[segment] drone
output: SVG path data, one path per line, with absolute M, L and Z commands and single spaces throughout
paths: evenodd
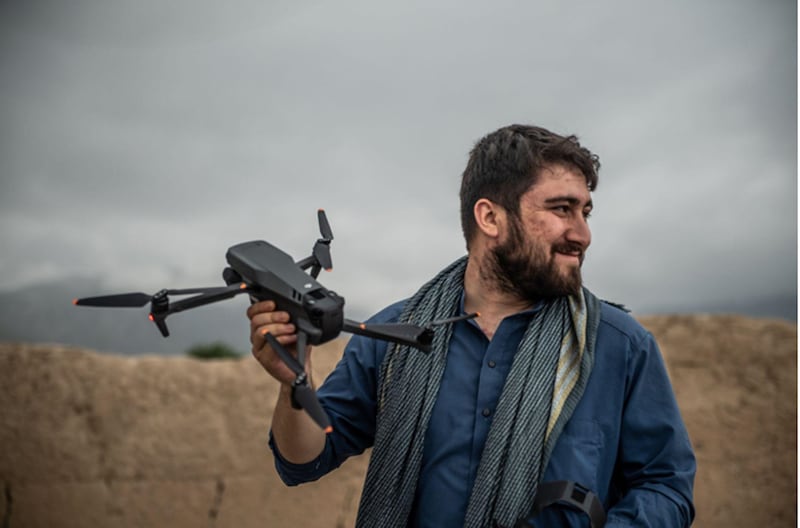
M 333 430 L 328 418 L 321 406 L 305 372 L 305 345 L 319 345 L 335 339 L 342 331 L 417 348 L 426 353 L 431 352 L 435 327 L 479 316 L 475 313 L 430 322 L 423 326 L 407 323 L 390 323 L 378 324 L 358 322 L 344 317 L 345 299 L 335 292 L 324 287 L 317 279 L 322 269 L 333 270 L 330 246 L 333 234 L 324 209 L 318 209 L 318 221 L 321 237 L 314 244 L 311 255 L 296 262 L 286 252 L 263 240 L 245 242 L 230 247 L 225 255 L 228 265 L 221 274 L 227 286 L 183 289 L 163 289 L 152 295 L 138 292 L 74 299 L 73 304 L 80 306 L 107 307 L 142 307 L 150 303 L 149 318 L 165 338 L 170 334 L 165 319 L 174 313 L 225 300 L 247 293 L 252 303 L 267 300 L 275 301 L 276 310 L 288 312 L 297 329 L 296 358 L 268 332 L 264 337 L 274 351 L 296 376 L 292 384 L 292 406 L 304 410 L 320 428 L 329 433 Z M 173 302 L 169 296 L 193 296 Z

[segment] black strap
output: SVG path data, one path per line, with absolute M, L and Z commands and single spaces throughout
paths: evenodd
M 544 509 L 556 503 L 560 503 L 583 512 L 589 517 L 592 528 L 602 528 L 606 521 L 606 513 L 598 497 L 589 489 L 573 481 L 551 481 L 540 484 L 533 504 L 532 515 L 537 515 Z M 527 520 L 520 518 L 515 525 L 515 528 L 528 528 L 532 526 Z

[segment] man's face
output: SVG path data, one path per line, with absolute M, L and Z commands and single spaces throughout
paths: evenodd
M 582 285 L 581 265 L 591 240 L 587 219 L 592 208 L 591 196 L 584 177 L 578 170 L 564 165 L 551 165 L 542 170 L 535 185 L 520 197 L 519 219 L 511 214 L 506 215 L 507 226 L 498 243 L 487 255 L 485 270 L 502 290 L 530 301 L 578 293 Z

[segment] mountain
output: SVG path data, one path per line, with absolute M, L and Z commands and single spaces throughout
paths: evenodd
M 656 315 L 688 313 L 721 314 L 734 314 L 743 315 L 748 317 L 782 319 L 789 322 L 797 323 L 797 297 L 795 292 L 785 294 L 747 298 L 731 298 L 724 301 L 710 301 L 690 299 L 683 303 L 674 305 L 659 305 L 651 302 L 652 307 L 644 310 L 634 310 L 640 314 Z
M 99 290 L 96 282 L 86 278 L 70 278 L 0 293 L 0 341 L 45 342 L 76 346 L 113 353 L 132 355 L 148 354 L 171 355 L 183 355 L 192 345 L 219 341 L 245 354 L 250 349 L 248 323 L 245 313 L 249 300 L 243 296 L 172 315 L 167 320 L 171 336 L 165 340 L 147 318 L 148 307 L 109 309 L 73 306 L 73 298 L 108 294 L 117 292 Z M 780 297 L 742 300 L 704 304 L 702 300 L 690 300 L 680 306 L 648 306 L 645 310 L 633 308 L 635 316 L 675 313 L 690 313 L 739 314 L 754 317 L 782 318 L 790 322 L 797 322 L 796 295 L 785 295 Z
M 144 354 L 183 355 L 191 345 L 221 341 L 241 353 L 249 352 L 249 326 L 245 313 L 248 303 L 245 296 L 201 307 L 193 310 L 172 315 L 167 320 L 171 336 L 163 338 L 153 323 L 147 319 L 148 307 L 109 309 L 73 306 L 73 298 L 108 294 L 116 292 L 99 291 L 96 283 L 88 279 L 78 278 L 40 284 L 13 291 L 0 293 L 0 341 L 46 342 L 83 347 L 107 352 L 134 355 Z

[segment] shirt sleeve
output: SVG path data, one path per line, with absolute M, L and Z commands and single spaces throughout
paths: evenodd
M 652 335 L 647 332 L 639 344 L 633 344 L 626 374 L 626 400 L 623 410 L 619 451 L 614 477 L 613 487 L 619 499 L 609 511 L 606 528 L 631 527 L 689 527 L 694 517 L 692 494 L 696 463 L 694 455 L 661 354 Z
M 378 372 L 387 348 L 387 342 L 354 335 L 345 348 L 342 359 L 317 391 L 317 396 L 331 423 L 333 431 L 327 435 L 324 449 L 316 459 L 304 464 L 294 464 L 283 458 L 278 449 L 270 432 L 269 445 L 274 455 L 276 469 L 283 482 L 290 486 L 316 480 L 338 467 L 349 457 L 360 454 L 374 443 Z M 395 322 L 403 305 L 399 304 L 393 305 L 371 318 L 368 322 Z

